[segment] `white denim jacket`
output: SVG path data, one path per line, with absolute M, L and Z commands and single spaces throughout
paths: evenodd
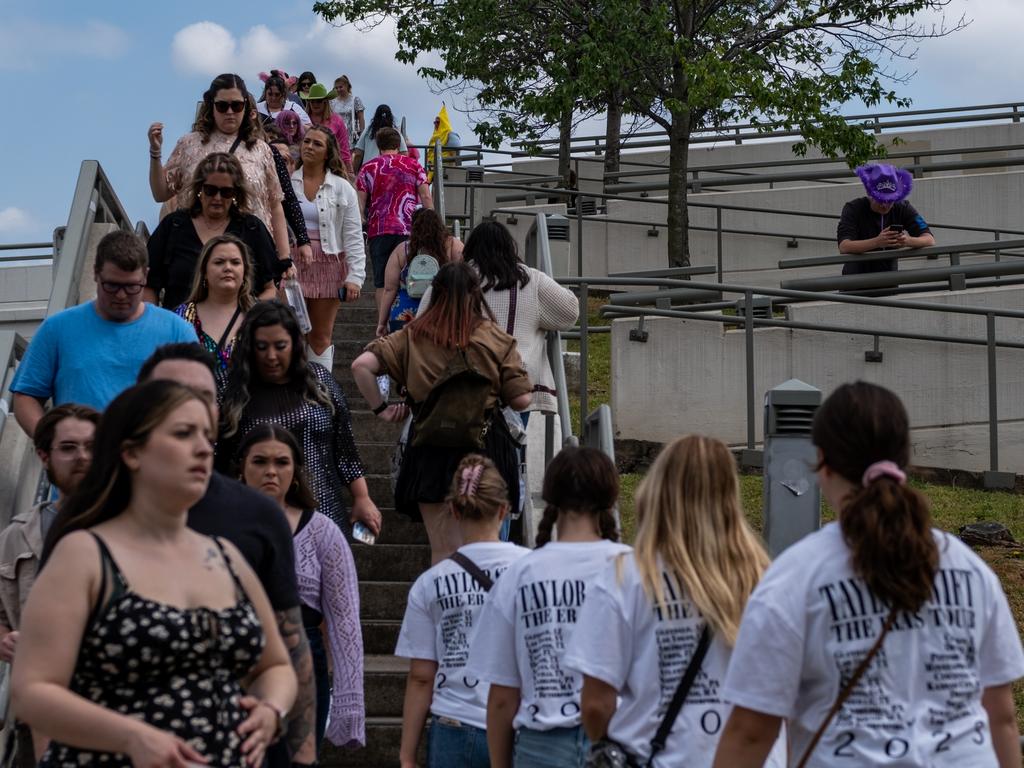
M 361 286 L 365 279 L 365 253 L 361 219 L 356 190 L 345 179 L 328 171 L 324 182 L 317 192 L 315 200 L 319 213 L 319 224 L 321 248 L 327 254 L 344 254 L 348 267 L 346 282 Z M 291 182 L 296 195 L 302 200 L 306 199 L 303 184 L 303 172 L 301 168 L 291 175 Z

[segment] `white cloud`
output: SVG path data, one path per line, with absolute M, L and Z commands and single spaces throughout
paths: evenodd
M 33 225 L 33 220 L 30 214 L 26 210 L 11 206 L 0 210 L 0 233 L 12 233 L 25 230 Z
M 88 21 L 82 26 L 67 26 L 24 19 L 6 20 L 0 27 L 0 71 L 25 71 L 34 69 L 57 58 L 71 58 L 79 56 L 90 58 L 112 60 L 120 57 L 129 49 L 130 37 L 119 27 L 102 21 Z
M 212 77 L 224 72 L 237 72 L 246 76 L 252 72 L 264 70 L 283 65 L 266 63 L 278 61 L 286 57 L 292 45 L 263 24 L 250 28 L 239 42 L 228 29 L 211 21 L 201 21 L 190 25 L 178 31 L 173 38 L 171 49 L 173 63 L 180 72 Z

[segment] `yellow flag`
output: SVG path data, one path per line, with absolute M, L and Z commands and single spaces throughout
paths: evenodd
M 446 144 L 452 128 L 444 102 L 435 120 L 435 127 L 429 141 L 429 147 L 426 154 L 428 177 L 428 181 L 432 181 L 434 163 L 434 154 L 437 141 L 441 142 L 443 148 Z M 452 157 L 455 153 L 451 151 L 441 153 L 443 157 Z

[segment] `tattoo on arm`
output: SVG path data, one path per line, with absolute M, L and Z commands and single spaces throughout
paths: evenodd
M 298 680 L 298 693 L 287 724 L 286 741 L 294 756 L 308 740 L 311 744 L 315 740 L 316 706 L 316 695 L 312 659 L 307 639 L 301 618 L 301 611 L 299 606 L 288 610 L 274 612 L 278 627 L 287 649 Z

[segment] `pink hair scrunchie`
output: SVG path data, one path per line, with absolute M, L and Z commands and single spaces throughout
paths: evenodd
M 461 473 L 459 493 L 462 495 L 471 497 L 476 493 L 484 466 L 481 464 L 477 464 L 471 467 L 464 467 Z
M 866 487 L 876 480 L 882 477 L 889 477 L 895 480 L 898 484 L 903 485 L 906 481 L 906 474 L 900 469 L 898 465 L 891 461 L 885 460 L 876 462 L 867 467 L 862 477 L 862 485 Z

